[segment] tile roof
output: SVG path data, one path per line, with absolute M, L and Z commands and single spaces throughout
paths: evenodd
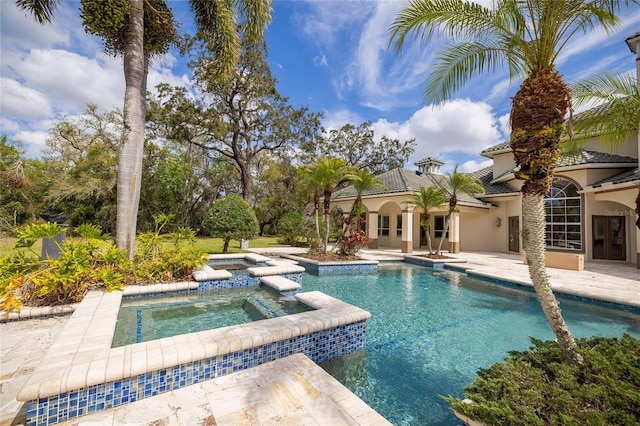
M 604 179 L 593 184 L 590 186 L 595 188 L 600 187 L 606 183 L 618 184 L 637 181 L 640 182 L 640 169 L 636 168 L 637 169 L 632 169 Z
M 502 183 L 491 183 L 493 179 L 493 166 L 490 166 L 479 170 L 472 173 L 483 185 L 485 189 L 485 195 L 492 195 L 507 194 L 518 193 L 519 191 L 513 188 L 506 184 Z
M 510 141 L 506 141 L 501 143 L 485 149 L 479 154 L 482 155 L 486 157 L 492 157 L 491 153 L 504 150 L 506 149 L 510 149 Z
M 612 154 L 596 151 L 581 149 L 576 155 L 562 156 L 556 168 L 590 164 L 629 164 L 630 167 L 638 163 L 638 160 L 632 157 L 625 156 L 616 154 Z M 506 176 L 513 173 L 518 168 L 516 167 L 506 171 L 492 180 L 493 182 L 497 181 Z
M 447 188 L 445 179 L 443 175 L 428 173 L 422 173 L 402 168 L 396 168 L 377 176 L 382 180 L 386 188 L 363 192 L 362 196 L 389 194 L 411 192 L 417 192 L 421 186 L 429 187 L 430 186 L 441 185 Z M 332 199 L 339 199 L 352 198 L 356 197 L 357 193 L 351 185 L 336 192 L 332 195 Z M 487 204 L 471 196 L 462 193 L 458 198 L 460 203 L 479 205 Z
M 625 156 L 616 154 L 612 154 L 596 151 L 582 149 L 575 155 L 565 156 L 560 159 L 557 167 L 563 167 L 587 164 L 608 164 L 615 163 L 622 164 L 626 163 L 633 164 L 637 164 L 638 160 L 632 157 Z

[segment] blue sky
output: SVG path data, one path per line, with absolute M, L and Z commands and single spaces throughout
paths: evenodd
M 424 81 L 438 46 L 437 41 L 428 46 L 407 44 L 401 57 L 387 50 L 387 30 L 396 12 L 407 3 L 403 0 L 327 1 L 275 0 L 272 23 L 266 33 L 271 70 L 278 81 L 278 91 L 296 107 L 305 106 L 324 115 L 324 128 L 337 128 L 347 123 L 357 124 L 370 121 L 377 137 L 387 136 L 403 140 L 415 137 L 418 147 L 406 166 L 411 169 L 415 161 L 428 156 L 439 158 L 446 163 L 443 170 L 450 170 L 457 163 L 467 172 L 490 164 L 479 152 L 508 138 L 507 124 L 511 98 L 517 89 L 518 81 L 510 84 L 506 72 L 488 73 L 474 79 L 447 104 L 438 108 L 424 104 L 422 97 Z M 124 83 L 121 58 L 113 58 L 103 54 L 100 40 L 84 33 L 79 16 L 80 1 L 65 1 L 57 8 L 54 23 L 41 26 L 16 8 L 14 0 L 0 0 L 0 124 L 2 133 L 22 142 L 31 156 L 38 156 L 46 148 L 45 142 L 50 126 L 62 117 L 79 115 L 88 103 L 96 103 L 103 111 L 122 106 Z M 635 69 L 634 57 L 623 40 L 640 30 L 640 11 L 637 7 L 620 12 L 622 24 L 613 34 L 600 30 L 576 37 L 565 49 L 558 61 L 558 68 L 569 82 L 602 70 L 630 72 Z M 190 87 L 190 73 L 186 65 L 187 59 L 172 53 L 154 61 L 149 74 L 149 90 L 161 82 Z M 169 1 L 185 31 L 192 25 L 186 1 Z

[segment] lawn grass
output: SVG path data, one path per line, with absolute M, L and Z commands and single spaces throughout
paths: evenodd
M 196 247 L 203 249 L 206 252 L 212 254 L 222 253 L 223 244 L 223 240 L 220 238 L 202 237 L 197 237 Z M 282 247 L 282 245 L 277 242 L 277 237 L 259 237 L 253 240 L 250 240 L 249 245 L 250 248 Z M 14 242 L 14 238 L 10 237 L 0 237 L 0 256 L 3 256 L 7 254 L 12 250 Z M 240 249 L 240 241 L 231 240 L 228 251 L 230 253 L 238 253 L 246 251 Z M 36 253 L 40 253 L 41 249 L 41 241 L 38 241 L 32 248 Z

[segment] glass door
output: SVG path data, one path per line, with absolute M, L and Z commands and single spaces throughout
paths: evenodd
M 626 260 L 626 241 L 625 216 L 593 216 L 593 259 L 621 260 Z

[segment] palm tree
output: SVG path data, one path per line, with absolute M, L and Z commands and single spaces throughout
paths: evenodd
M 458 195 L 465 194 L 473 196 L 476 194 L 480 194 L 484 193 L 484 188 L 477 178 L 472 175 L 458 172 L 458 165 L 456 165 L 453 171 L 446 174 L 444 179 L 441 183 L 441 185 L 449 195 L 448 199 L 449 203 L 449 207 L 444 230 L 440 240 L 436 254 L 438 255 L 441 253 L 442 245 L 449 228 L 451 216 L 457 209 L 458 199 Z
M 432 244 L 430 236 L 430 229 L 429 212 L 431 208 L 436 208 L 446 203 L 449 199 L 449 198 L 445 189 L 440 187 L 436 188 L 431 186 L 427 187 L 419 186 L 419 192 L 410 195 L 407 205 L 420 208 L 423 212 L 425 219 L 421 219 L 420 224 L 426 235 L 428 246 L 429 254 L 433 254 Z
M 165 53 L 176 38 L 177 26 L 166 0 L 130 0 L 122 6 L 122 13 L 112 13 L 113 2 L 82 0 L 82 13 L 84 29 L 104 39 L 106 53 L 124 56 L 125 91 L 123 111 L 124 128 L 118 162 L 116 230 L 116 243 L 118 247 L 126 249 L 131 257 L 134 250 L 137 216 L 140 194 L 146 106 L 145 101 L 149 56 Z M 261 37 L 271 15 L 271 0 L 243 0 L 237 4 L 222 1 L 200 0 L 189 0 L 198 32 L 208 41 L 208 46 L 215 58 L 211 71 L 215 75 L 221 77 L 228 74 L 237 64 L 240 50 L 240 32 L 247 37 L 256 40 Z M 16 0 L 16 6 L 32 14 L 38 23 L 47 23 L 53 19 L 54 11 L 60 0 Z M 243 25 L 237 30 L 238 17 L 242 18 Z
M 301 185 L 304 191 L 307 191 L 311 193 L 313 197 L 314 210 L 316 237 L 317 241 L 321 241 L 319 222 L 319 216 L 321 192 L 323 189 L 323 184 L 320 180 L 317 171 L 317 162 L 316 164 L 303 166 L 298 171 L 298 175 L 302 181 Z
M 605 72 L 578 82 L 572 85 L 572 93 L 577 106 L 589 101 L 595 101 L 598 107 L 575 116 L 575 138 L 567 143 L 567 151 L 572 152 L 589 139 L 595 138 L 600 140 L 602 145 L 612 150 L 622 145 L 629 136 L 640 129 L 640 92 L 637 79 L 630 74 L 613 74 Z M 638 217 L 635 224 L 640 230 L 640 187 L 636 200 L 636 213 Z
M 323 251 L 327 251 L 329 233 L 330 219 L 330 208 L 331 196 L 333 192 L 339 185 L 353 177 L 350 167 L 346 166 L 344 160 L 330 157 L 321 157 L 314 166 L 317 180 L 321 183 L 323 196 L 323 209 L 325 224 L 323 243 Z
M 350 212 L 350 218 L 354 219 L 359 217 L 364 211 L 364 206 L 362 202 L 362 194 L 366 191 L 372 191 L 378 189 L 384 189 L 385 186 L 381 179 L 373 174 L 366 170 L 362 169 L 351 174 L 351 183 L 357 194 L 356 199 L 355 199 Z
M 512 131 L 510 142 L 518 168 L 515 176 L 522 180 L 523 240 L 528 259 L 530 276 L 543 310 L 568 361 L 574 364 L 582 364 L 582 357 L 577 353 L 575 341 L 562 317 L 558 302 L 551 289 L 545 266 L 545 232 L 544 197 L 549 191 L 560 152 L 559 145 L 566 114 L 571 104 L 571 93 L 554 66 L 559 54 L 571 39 L 599 25 L 610 31 L 618 22 L 615 13 L 622 4 L 639 3 L 635 0 L 500 0 L 493 1 L 489 7 L 461 0 L 411 0 L 409 6 L 400 11 L 390 27 L 389 39 L 399 53 L 407 37 L 427 41 L 437 34 L 443 34 L 454 41 L 441 50 L 438 61 L 428 79 L 425 92 L 427 101 L 441 102 L 450 99 L 455 92 L 473 77 L 487 71 L 495 71 L 500 66 L 507 65 L 512 79 L 524 79 L 513 99 L 510 119 Z

